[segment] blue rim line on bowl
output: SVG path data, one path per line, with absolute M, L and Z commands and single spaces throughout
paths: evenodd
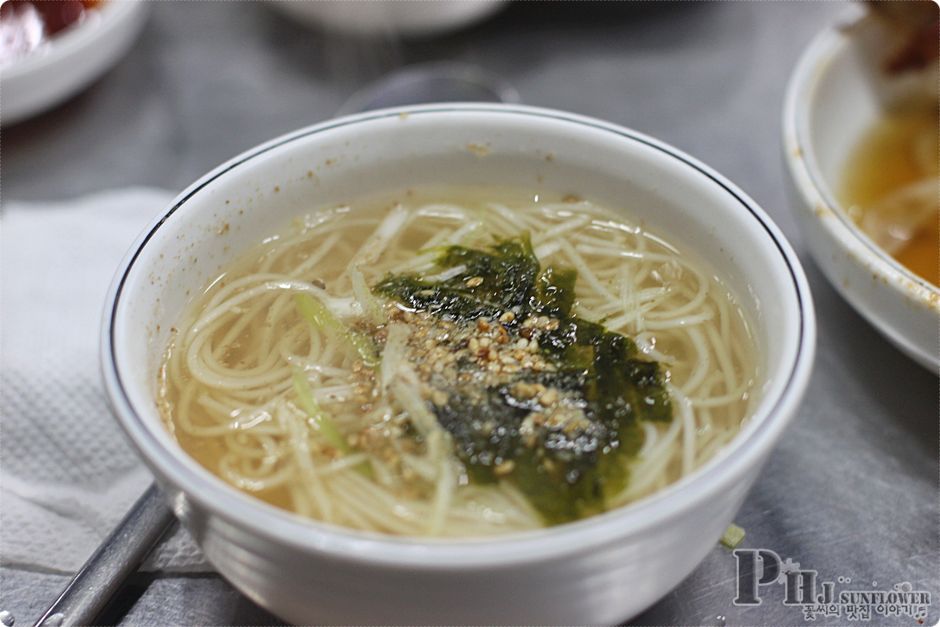
M 682 503 L 699 501 L 724 488 L 733 480 L 735 467 L 744 464 L 772 441 L 774 434 L 785 427 L 787 420 L 753 419 L 784 411 L 786 405 L 798 402 L 793 390 L 802 388 L 810 375 L 815 351 L 816 328 L 808 282 L 790 245 L 765 213 L 739 189 L 716 172 L 681 151 L 635 131 L 579 115 L 520 105 L 453 104 L 427 105 L 370 112 L 305 128 L 275 139 L 250 150 L 221 165 L 185 190 L 167 211 L 140 237 L 121 265 L 108 297 L 112 306 L 105 311 L 102 339 L 102 368 L 113 410 L 123 409 L 133 420 L 121 423 L 130 439 L 143 452 L 145 448 L 157 459 L 169 454 L 144 422 L 130 400 L 117 365 L 115 321 L 126 280 L 143 248 L 169 218 L 208 184 L 250 160 L 286 144 L 344 126 L 393 117 L 457 113 L 493 113 L 536 117 L 579 125 L 614 134 L 662 152 L 692 168 L 728 193 L 749 213 L 775 245 L 789 273 L 799 314 L 797 345 L 785 367 L 786 378 L 769 409 L 753 416 L 728 447 L 691 475 L 635 503 L 581 520 L 554 527 L 487 538 L 435 540 L 408 538 L 357 531 L 302 518 L 237 491 L 206 472 L 201 474 L 178 463 L 165 463 L 160 469 L 188 487 L 186 497 L 199 502 L 219 517 L 249 526 L 252 532 L 301 550 L 319 552 L 337 560 L 394 565 L 433 570 L 457 565 L 464 568 L 492 568 L 526 559 L 549 560 L 604 543 L 621 534 L 628 521 L 638 530 L 649 528 L 675 511 Z M 249 524 L 249 517 L 262 516 L 264 524 Z M 499 547 L 496 554 L 483 553 L 480 547 Z M 738 451 L 745 442 L 756 443 L 749 451 Z M 705 479 L 714 475 L 711 489 L 703 489 Z M 223 507 L 217 507 L 207 495 L 215 494 Z M 541 543 L 542 552 L 527 553 Z

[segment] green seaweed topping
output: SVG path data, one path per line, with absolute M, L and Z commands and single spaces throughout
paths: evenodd
M 664 422 L 673 419 L 670 400 L 659 364 L 641 358 L 633 341 L 598 324 L 572 315 L 577 271 L 551 266 L 542 269 L 527 235 L 494 243 L 486 251 L 453 245 L 442 250 L 435 263 L 442 270 L 465 266 L 463 272 L 437 283 L 410 274 L 388 275 L 373 290 L 410 308 L 458 323 L 480 319 L 497 320 L 508 311 L 514 314 L 502 324 L 513 340 L 520 336 L 521 322 L 532 316 L 545 316 L 558 324 L 538 333 L 539 352 L 554 368 L 539 372 L 524 370 L 500 379 L 498 384 L 448 383 L 447 402 L 431 406 L 441 426 L 450 433 L 457 453 L 475 483 L 491 483 L 503 477 L 514 483 L 549 524 L 568 521 L 606 510 L 606 502 L 628 484 L 627 462 L 642 446 L 641 420 Z M 564 398 L 563 407 L 543 405 L 539 397 L 517 393 L 521 386 L 539 385 L 556 391 Z M 549 421 L 532 428 L 532 418 L 559 411 L 572 412 L 575 422 Z M 472 374 L 472 362 L 460 366 Z
M 549 266 L 537 276 L 530 298 L 530 308 L 535 312 L 544 315 L 560 318 L 568 316 L 574 303 L 577 272 L 572 269 L 559 269 Z
M 559 328 L 540 337 L 540 348 L 557 356 L 563 369 L 585 370 L 585 398 L 599 410 L 600 415 L 618 424 L 634 419 L 668 422 L 672 417 L 671 404 L 658 363 L 638 358 L 635 343 L 625 336 L 605 330 L 602 325 L 572 316 L 560 322 Z
M 386 277 L 374 287 L 375 292 L 396 300 L 415 310 L 420 310 L 457 320 L 463 320 L 495 316 L 507 310 L 525 306 L 539 270 L 539 265 L 527 236 L 497 243 L 488 252 L 457 246 L 445 247 L 436 262 L 440 268 L 466 267 L 461 274 L 446 281 L 430 282 L 408 274 Z M 477 285 L 474 278 L 483 279 Z

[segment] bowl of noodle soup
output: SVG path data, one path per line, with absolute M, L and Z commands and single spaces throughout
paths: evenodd
M 790 246 L 766 215 L 731 183 L 687 155 L 644 135 L 593 119 L 551 110 L 506 105 L 450 104 L 373 112 L 320 124 L 271 141 L 224 164 L 186 189 L 134 245 L 115 278 L 105 315 L 102 352 L 106 386 L 118 419 L 212 565 L 250 598 L 289 621 L 300 623 L 605 623 L 621 621 L 645 609 L 690 573 L 726 529 L 806 389 L 815 346 L 815 325 L 807 282 Z

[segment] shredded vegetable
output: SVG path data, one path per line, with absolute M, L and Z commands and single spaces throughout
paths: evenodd
M 308 294 L 297 294 L 294 298 L 297 307 L 302 316 L 313 326 L 324 331 L 336 333 L 346 339 L 349 344 L 356 350 L 362 360 L 367 366 L 374 367 L 380 362 L 375 347 L 370 339 L 365 335 L 347 327 L 320 302 Z
M 316 429 L 332 447 L 344 454 L 350 453 L 350 447 L 334 423 L 323 411 L 315 399 L 311 388 L 302 371 L 296 369 L 293 374 L 293 387 L 296 394 L 299 406 L 307 413 Z
M 721 544 L 730 549 L 736 548 L 743 540 L 745 536 L 745 530 L 733 523 L 725 531 L 720 540 Z
M 329 444 L 344 456 L 351 453 L 352 449 L 343 436 L 336 425 L 322 409 L 315 399 L 308 381 L 301 370 L 295 370 L 293 374 L 293 388 L 297 396 L 299 406 L 306 412 L 314 426 Z M 364 476 L 372 478 L 373 474 L 370 461 L 366 460 L 355 466 Z

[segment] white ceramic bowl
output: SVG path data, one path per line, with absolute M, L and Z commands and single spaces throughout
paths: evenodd
M 284 0 L 273 0 L 269 3 L 286 15 L 306 25 L 326 28 L 342 32 L 369 36 L 382 35 L 427 36 L 446 33 L 480 21 L 494 13 L 505 5 L 505 0 L 462 0 L 454 2 L 428 2 L 424 0 L 397 0 L 393 2 L 327 2 Z
M 643 610 L 676 586 L 711 550 L 741 504 L 771 448 L 794 413 L 810 376 L 815 344 L 815 323 L 809 288 L 794 252 L 767 215 L 731 183 L 689 156 L 644 135 L 600 121 L 556 111 L 509 105 L 449 104 L 373 112 L 323 123 L 273 140 L 218 167 L 184 191 L 134 245 L 119 270 L 107 302 L 102 341 L 103 377 L 118 420 L 158 479 L 174 509 L 217 570 L 253 600 L 286 619 L 298 623 L 600 624 L 621 621 Z M 764 382 L 758 407 L 733 443 L 699 471 L 642 502 L 576 523 L 489 540 L 425 541 L 358 532 L 301 519 L 236 491 L 206 471 L 179 448 L 162 425 L 155 403 L 157 371 L 171 325 L 176 324 L 188 300 L 229 261 L 295 216 L 322 204 L 424 183 L 491 184 L 586 193 L 630 214 L 707 259 L 736 292 L 754 322 Z
M 148 3 L 142 0 L 107 0 L 79 24 L 55 36 L 36 50 L 0 70 L 0 91 L 2 98 L 0 105 L 0 123 L 8 125 L 44 111 L 80 91 L 117 62 L 128 50 L 140 31 L 149 9 Z
M 884 35 L 873 23 L 864 22 L 849 30 L 834 26 L 820 33 L 806 50 L 793 73 L 787 91 L 783 116 L 783 140 L 791 200 L 810 253 L 833 285 L 856 310 L 905 353 L 935 373 L 940 367 L 940 290 L 905 268 L 871 241 L 849 217 L 835 196 L 848 156 L 864 132 L 876 122 L 885 107 L 900 99 L 920 96 L 926 87 L 936 93 L 937 77 L 914 75 L 890 81 L 876 71 L 878 52 L 885 49 Z

